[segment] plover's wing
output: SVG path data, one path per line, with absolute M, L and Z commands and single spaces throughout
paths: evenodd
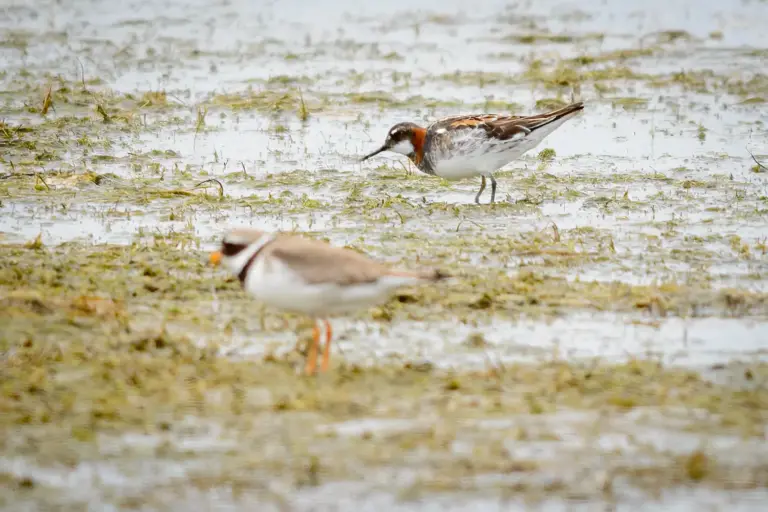
M 279 238 L 273 245 L 267 247 L 265 256 L 269 258 L 276 258 L 299 276 L 308 284 L 332 283 L 344 286 L 376 282 L 382 277 L 389 274 L 391 270 L 385 265 L 370 259 L 361 254 L 349 249 L 334 247 L 320 241 L 291 236 Z
M 292 236 L 283 236 L 265 249 L 265 258 L 276 258 L 308 284 L 318 284 L 327 283 L 342 286 L 351 286 L 375 283 L 382 284 L 385 288 L 426 281 L 437 281 L 451 276 L 437 269 L 426 269 L 418 271 L 407 271 L 395 269 L 367 257 L 350 249 L 334 247 L 320 241 Z

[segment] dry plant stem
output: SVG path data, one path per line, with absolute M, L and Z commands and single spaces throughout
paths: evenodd
M 763 169 L 768 170 L 768 167 L 767 167 L 759 161 L 757 159 L 751 151 L 747 150 L 753 160 L 757 165 L 757 167 Z
M 209 179 L 207 179 L 196 184 L 192 189 L 196 189 L 207 183 L 215 183 L 218 185 L 219 189 L 219 197 L 223 197 L 224 195 L 224 187 L 221 181 L 217 179 L 213 178 Z

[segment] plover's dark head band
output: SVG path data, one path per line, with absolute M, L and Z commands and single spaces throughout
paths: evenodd
M 229 257 L 233 257 L 235 256 L 247 248 L 249 244 L 243 243 L 236 243 L 225 241 L 221 243 L 222 245 L 221 251 L 224 256 Z

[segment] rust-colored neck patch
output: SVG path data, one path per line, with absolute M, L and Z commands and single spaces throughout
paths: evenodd
M 422 162 L 424 154 L 424 146 L 426 137 L 427 129 L 420 127 L 414 127 L 412 133 L 411 142 L 414 148 L 414 152 L 411 156 L 412 161 L 418 166 Z

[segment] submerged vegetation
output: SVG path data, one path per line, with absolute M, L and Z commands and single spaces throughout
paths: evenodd
M 703 442 L 710 432 L 736 439 L 761 439 L 768 419 L 768 389 L 714 384 L 696 372 L 641 358 L 617 364 L 599 360 L 567 361 L 554 354 L 546 362 L 503 364 L 490 359 L 483 368 L 448 370 L 417 360 L 371 366 L 343 361 L 318 380 L 300 377 L 301 356 L 295 352 L 267 352 L 259 358 L 228 357 L 225 347 L 234 330 L 275 332 L 301 320 L 273 312 L 259 318 L 245 313 L 254 306 L 243 300 L 236 282 L 215 280 L 204 267 L 204 256 L 164 237 L 126 247 L 68 245 L 51 248 L 39 243 L 2 247 L 0 274 L 3 366 L 2 370 L 3 457 L 36 460 L 21 473 L 3 473 L 11 490 L 45 501 L 57 487 L 35 467 L 63 464 L 85 468 L 96 464 L 107 451 L 119 450 L 120 458 L 109 464 L 112 472 L 130 473 L 134 458 L 155 457 L 161 482 L 140 494 L 114 489 L 122 503 L 160 503 L 167 494 L 188 493 L 161 476 L 182 463 L 191 488 L 203 490 L 237 482 L 242 491 L 267 499 L 261 479 L 241 475 L 269 473 L 290 490 L 337 480 L 353 481 L 376 470 L 394 470 L 400 460 L 413 457 L 423 476 L 402 490 L 404 500 L 456 484 L 466 492 L 507 493 L 507 483 L 481 483 L 484 475 L 519 475 L 515 493 L 538 500 L 544 492 L 582 493 L 586 500 L 601 496 L 614 479 L 651 491 L 678 483 L 729 489 L 755 489 L 767 485 L 768 469 L 762 461 L 734 463 L 719 449 L 696 444 L 696 450 L 680 453 L 646 441 L 638 427 L 670 429 Z M 492 309 L 496 314 L 545 306 L 547 282 L 529 275 L 507 282 L 486 275 L 463 281 L 450 294 L 407 292 L 395 298 L 386 317 L 375 311 L 365 314 L 384 322 L 446 308 L 455 313 Z M 611 436 L 626 436 L 631 450 L 614 452 L 616 463 L 606 475 L 598 459 L 581 459 L 580 468 L 600 479 L 587 488 L 555 468 L 571 457 L 582 457 L 582 449 L 571 447 L 555 422 L 562 414 L 572 418 L 568 425 L 581 437 L 599 436 L 607 417 L 612 419 Z M 498 289 L 517 290 L 525 300 L 502 303 L 489 290 L 476 300 L 470 292 L 489 283 Z M 756 363 L 741 371 L 745 380 L 765 382 L 768 366 Z M 523 454 L 543 442 L 560 452 L 553 460 Z M 660 308 L 674 301 L 674 287 L 649 291 Z M 554 481 L 544 485 L 534 477 L 540 471 L 554 472 Z M 649 296 L 647 290 L 629 288 L 617 295 Z M 633 450 L 639 450 L 648 461 L 637 466 Z M 561 283 L 551 291 L 567 295 L 568 284 Z M 194 461 L 216 460 L 207 470 Z M 744 308 L 759 298 L 741 298 Z M 456 452 L 457 443 L 470 450 Z M 268 500 L 287 499 L 279 493 Z

